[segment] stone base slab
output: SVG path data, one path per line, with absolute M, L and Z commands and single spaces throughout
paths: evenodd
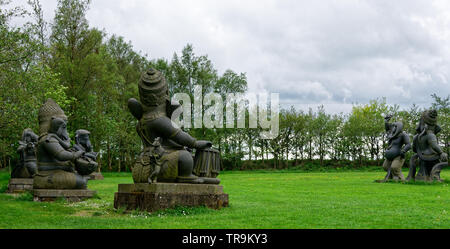
M 99 172 L 94 172 L 89 175 L 89 180 L 102 180 L 104 179 L 103 175 Z
M 71 202 L 81 201 L 85 199 L 92 198 L 96 193 L 96 191 L 90 190 L 78 190 L 80 189 L 68 190 L 46 189 L 34 189 L 33 191 L 34 201 L 54 201 L 60 198 L 63 198 Z
M 8 190 L 5 192 L 10 193 L 21 193 L 27 191 L 32 191 L 33 189 L 33 178 L 11 178 L 8 185 Z
M 166 193 L 189 194 L 223 194 L 223 186 L 219 185 L 211 184 L 198 184 L 176 183 L 155 183 L 151 184 L 145 183 L 138 183 L 134 184 L 118 184 L 118 192 L 121 193 L 139 192 L 162 193 Z
M 155 183 L 153 184 L 119 184 L 119 191 L 115 193 L 114 206 L 116 209 L 120 208 L 124 208 L 127 210 L 145 210 L 149 212 L 171 208 L 178 206 L 205 206 L 214 209 L 218 209 L 228 206 L 228 194 L 223 193 L 223 186 L 208 184 L 195 184 L 173 183 Z

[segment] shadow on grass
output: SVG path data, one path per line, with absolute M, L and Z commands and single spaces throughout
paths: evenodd
M 435 181 L 430 182 L 426 181 L 401 181 L 389 180 L 385 182 L 381 182 L 375 181 L 373 182 L 378 183 L 397 184 L 414 185 L 446 185 L 450 184 L 450 180 Z

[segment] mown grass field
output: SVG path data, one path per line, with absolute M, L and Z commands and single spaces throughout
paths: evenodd
M 250 172 L 222 172 L 220 176 L 225 192 L 229 194 L 230 206 L 219 210 L 212 210 L 205 208 L 179 208 L 150 214 L 141 212 L 124 213 L 113 208 L 114 193 L 119 183 L 132 183 L 131 173 L 104 173 L 105 180 L 89 181 L 89 188 L 98 191 L 98 198 L 76 203 L 69 203 L 62 201 L 51 203 L 43 203 L 33 202 L 30 194 L 14 195 L 0 193 L 0 228 L 113 228 L 153 228 L 157 229 L 174 228 L 203 228 L 207 229 L 224 228 L 308 228 L 315 229 L 322 228 L 339 229 L 356 228 L 410 228 L 414 229 L 435 228 L 450 228 L 450 189 L 448 179 L 443 183 L 427 184 L 375 183 L 374 179 L 382 179 L 384 175 L 383 171 L 368 172 L 356 171 L 315 173 L 295 171 L 266 172 L 262 171 Z M 0 189 L 4 192 L 10 175 L 3 170 L 0 174 Z M 442 178 L 450 179 L 450 170 L 442 171 Z

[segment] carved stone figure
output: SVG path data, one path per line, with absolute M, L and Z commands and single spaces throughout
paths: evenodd
M 432 181 L 434 180 L 441 181 L 440 172 L 444 166 L 448 166 L 448 156 L 441 148 L 438 143 L 436 135 L 440 132 L 441 128 L 437 123 L 438 114 L 436 110 L 427 110 L 422 113 L 419 123 L 416 129 L 416 134 L 413 139 L 413 150 L 416 154 L 411 159 L 410 164 L 410 168 L 407 180 L 419 180 Z M 420 168 L 416 176 L 416 169 L 418 163 Z
M 392 116 L 386 116 L 385 119 L 385 129 L 387 133 L 388 147 L 384 154 L 385 156 L 385 160 L 383 164 L 383 168 L 387 173 L 383 182 L 389 179 L 398 180 L 405 180 L 401 170 L 405 160 L 405 154 L 409 151 L 411 147 L 409 135 L 403 132 L 403 123 L 399 122 L 389 123 Z
M 29 127 L 22 132 L 22 138 L 19 142 L 19 146 L 17 150 L 18 154 L 20 155 L 20 159 L 19 164 L 15 166 L 11 173 L 11 178 L 32 178 L 37 172 L 37 167 L 36 148 L 38 137 Z
M 97 157 L 97 152 L 93 152 L 92 146 L 89 138 L 90 132 L 84 129 L 80 129 L 75 132 L 75 143 L 72 149 L 74 151 L 80 151 L 84 152 L 83 156 L 77 159 L 75 163 L 75 167 L 78 173 L 83 175 L 87 175 L 91 173 L 97 169 L 98 165 L 96 161 Z
M 139 163 L 136 163 L 132 170 L 133 180 L 136 182 L 145 183 L 143 182 L 153 183 L 157 183 L 157 178 L 160 173 L 162 168 L 166 169 L 168 165 L 168 161 L 162 158 L 164 154 L 165 150 L 161 145 L 161 139 L 159 138 L 155 138 L 154 142 L 148 146 L 144 148 L 143 152 L 141 154 Z
M 197 140 L 182 130 L 173 126 L 171 119 L 172 113 L 181 106 L 170 102 L 167 83 L 163 75 L 158 71 L 154 69 L 149 69 L 142 74 L 139 84 L 139 90 L 140 102 L 134 98 L 128 99 L 128 106 L 130 111 L 137 120 L 139 120 L 136 129 L 143 142 L 144 148 L 133 170 L 133 174 L 135 182 L 147 182 L 150 175 L 156 180 L 154 172 L 158 167 L 153 167 L 152 172 L 141 170 L 151 164 L 149 160 L 153 160 L 159 164 L 160 168 L 157 177 L 159 182 L 203 183 L 218 184 L 220 179 L 208 177 L 200 177 L 193 174 L 194 161 L 191 152 L 186 149 L 195 149 L 200 150 L 208 148 L 212 146 L 212 142 L 201 140 Z M 159 142 L 163 150 L 155 150 Z M 146 172 L 146 174 L 138 177 L 138 172 Z
M 206 148 L 208 149 L 198 150 L 196 151 L 194 161 L 194 169 L 193 171 L 195 175 L 202 177 L 210 177 L 214 178 L 217 177 L 220 171 L 221 165 L 220 153 L 218 150 L 211 148 Z
M 83 151 L 74 151 L 70 149 L 71 145 L 69 136 L 67 130 L 67 118 L 63 111 L 55 101 L 48 99 L 40 109 L 38 114 L 40 130 L 40 134 L 37 148 L 38 166 L 38 172 L 34 178 L 34 189 L 86 189 L 87 185 L 87 177 L 82 176 L 92 172 L 92 168 L 88 169 L 79 166 L 75 171 L 76 161 L 86 153 Z

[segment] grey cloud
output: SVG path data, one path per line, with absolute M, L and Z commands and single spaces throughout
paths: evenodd
M 194 1 L 130 0 L 118 1 L 94 0 L 88 13 L 89 25 L 105 29 L 110 34 L 120 35 L 131 41 L 135 47 L 153 58 L 171 58 L 174 52 L 179 52 L 186 43 L 193 43 L 196 54 L 207 54 L 221 73 L 229 68 L 235 71 L 247 73 L 250 92 L 279 92 L 282 106 L 293 105 L 302 108 L 306 106 L 324 104 L 328 111 L 350 110 L 351 103 L 368 103 L 371 99 L 386 97 L 389 104 L 399 104 L 406 107 L 413 103 L 429 107 L 432 92 L 444 96 L 450 94 L 450 19 L 447 14 L 450 10 L 450 2 L 443 0 L 375 0 L 359 1 L 355 0 L 335 1 L 252 0 L 240 1 L 235 0 L 221 1 L 199 0 Z M 42 0 L 47 16 L 52 16 L 56 5 L 54 1 Z

